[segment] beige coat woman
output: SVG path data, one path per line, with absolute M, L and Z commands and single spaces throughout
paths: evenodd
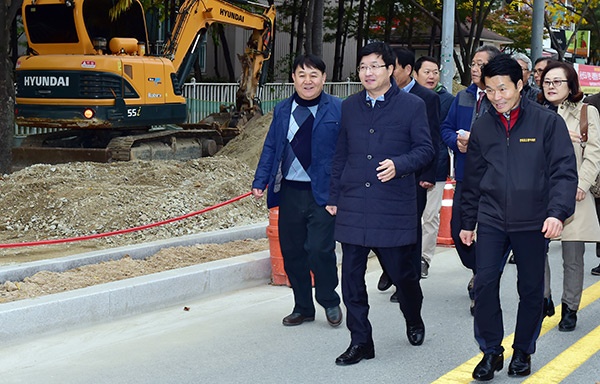
M 588 138 L 584 146 L 581 139 L 580 122 L 583 94 L 580 88 L 578 76 L 573 66 L 566 62 L 550 61 L 542 73 L 542 101 L 548 105 L 556 108 L 559 115 L 563 117 L 568 128 L 577 160 L 578 172 L 578 186 L 575 198 L 576 206 L 574 215 L 565 221 L 561 239 L 563 266 L 563 287 L 561 317 L 558 329 L 564 332 L 574 331 L 577 321 L 577 313 L 581 300 L 583 285 L 585 242 L 600 242 L 600 227 L 593 197 L 589 190 L 596 178 L 600 169 L 600 117 L 597 109 L 592 106 L 587 106 Z M 550 293 L 550 271 L 548 261 L 546 264 L 544 314 L 551 317 L 554 313 L 554 306 Z
M 594 198 L 589 191 L 590 186 L 594 184 L 600 168 L 600 118 L 598 110 L 589 104 L 587 113 L 588 121 L 588 141 L 583 149 L 579 139 L 581 110 L 583 102 L 573 103 L 567 100 L 558 106 L 558 114 L 563 117 L 574 141 L 573 145 L 577 160 L 579 179 L 578 188 L 586 192 L 583 200 L 577 201 L 574 215 L 565 222 L 561 240 L 568 241 L 600 242 L 600 226 L 596 212 Z

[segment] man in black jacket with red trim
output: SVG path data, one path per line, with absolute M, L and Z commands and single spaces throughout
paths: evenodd
M 525 376 L 531 373 L 530 355 L 534 352 L 542 321 L 544 273 L 546 240 L 561 235 L 564 220 L 574 213 L 577 184 L 576 160 L 566 125 L 557 114 L 520 96 L 523 85 L 521 66 L 508 55 L 499 55 L 483 67 L 483 74 L 487 97 L 493 107 L 477 120 L 472 127 L 466 159 L 461 205 L 463 224 L 460 237 L 466 246 L 473 242 L 477 225 L 476 264 L 474 330 L 476 339 L 484 356 L 473 372 L 474 379 L 483 381 L 492 379 L 495 372 L 503 368 L 503 325 L 499 294 L 500 278 L 507 245 L 512 245 L 519 276 L 517 287 L 520 298 L 513 346 L 514 352 L 507 373 L 512 376 Z

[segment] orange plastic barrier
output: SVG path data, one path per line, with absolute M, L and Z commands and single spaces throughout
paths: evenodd
M 270 255 L 272 270 L 272 276 L 271 281 L 273 285 L 284 285 L 291 286 L 284 268 L 284 263 L 279 242 L 278 225 L 279 207 L 274 207 L 269 210 L 269 225 L 267 226 L 266 233 L 269 240 Z
M 272 270 L 272 274 L 271 281 L 272 285 L 286 285 L 291 288 L 291 284 L 284 269 L 284 263 L 279 240 L 278 226 L 279 208 L 277 207 L 269 208 L 269 225 L 267 226 L 266 233 L 269 240 L 270 255 Z M 314 288 L 314 276 L 311 270 L 311 283 Z
M 454 193 L 455 183 L 453 179 L 448 178 L 444 187 L 441 209 L 440 210 L 440 222 L 437 240 L 437 245 L 450 246 L 455 245 L 451 236 L 451 228 L 450 223 L 452 216 L 452 210 Z

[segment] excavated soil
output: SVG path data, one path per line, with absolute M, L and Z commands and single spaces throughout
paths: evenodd
M 247 193 L 250 189 L 254 171 L 272 115 L 268 114 L 249 123 L 243 133 L 232 141 L 214 157 L 183 161 L 140 161 L 104 164 L 87 162 L 55 165 L 37 164 L 0 178 L 0 265 L 20 263 L 169 238 L 266 221 L 269 217 L 265 202 L 246 197 L 228 205 L 164 225 L 120 235 L 54 245 L 15 247 L 6 245 L 78 237 L 112 232 L 161 222 L 199 211 Z M 120 260 L 82 267 L 61 273 L 41 272 L 20 282 L 0 282 L 0 302 L 9 301 L 80 288 L 87 286 L 191 265 L 222 258 L 268 249 L 268 242 L 263 239 L 239 241 L 220 245 L 213 244 L 165 249 L 146 260 L 133 260 L 126 255 Z

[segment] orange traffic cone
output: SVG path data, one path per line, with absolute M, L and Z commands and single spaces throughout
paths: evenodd
M 279 207 L 274 207 L 269 210 L 269 225 L 267 226 L 266 233 L 269 240 L 270 255 L 272 270 L 272 274 L 271 281 L 273 285 L 284 285 L 291 286 L 290 282 L 284 269 L 284 264 L 279 241 L 278 226 Z
M 455 182 L 452 178 L 448 178 L 444 187 L 441 209 L 440 210 L 440 221 L 437 239 L 437 244 L 443 246 L 450 246 L 455 245 L 451 236 L 451 228 L 450 224 L 452 216 L 452 211 L 454 192 Z
M 269 209 L 269 225 L 267 226 L 266 233 L 269 240 L 270 257 L 272 270 L 271 281 L 272 285 L 277 285 L 281 286 L 286 285 L 291 288 L 291 284 L 285 271 L 283 258 L 280 245 L 278 227 L 279 207 L 274 207 Z M 311 270 L 311 283 L 314 288 L 314 276 Z

